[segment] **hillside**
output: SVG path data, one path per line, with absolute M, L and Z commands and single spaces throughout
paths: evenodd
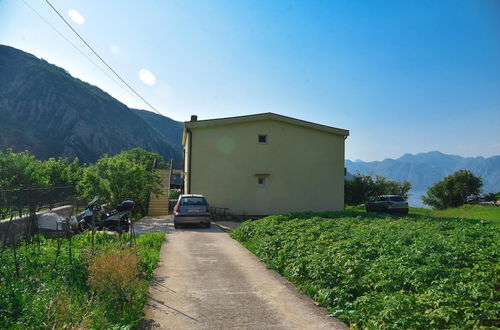
M 63 69 L 27 53 L 11 47 L 0 45 L 0 130 L 0 149 L 11 148 L 15 151 L 28 150 L 40 159 L 62 156 L 71 159 L 77 157 L 84 162 L 94 162 L 104 154 L 115 154 L 127 149 L 138 147 L 159 153 L 167 159 L 181 159 L 182 155 L 179 141 L 169 140 L 178 133 L 178 126 L 182 125 L 165 117 L 165 121 L 170 122 L 173 132 L 169 134 L 170 128 L 166 127 L 162 133 L 154 129 L 138 114 L 138 110 L 133 111 L 100 89 L 73 77 Z
M 434 150 L 433 152 L 414 154 L 406 154 L 397 159 L 386 159 L 382 161 L 367 162 L 346 160 L 346 165 L 347 169 L 350 173 L 354 173 L 358 172 L 364 174 L 372 173 L 382 175 L 394 180 L 407 180 L 411 182 L 414 190 L 419 191 L 423 191 L 436 182 L 458 170 L 463 169 L 471 170 L 475 174 L 482 177 L 484 185 L 483 190 L 486 192 L 495 192 L 500 191 L 500 156 L 495 156 L 487 158 L 481 157 L 463 157 L 455 155 L 448 155 Z
M 159 132 L 171 146 L 181 154 L 182 154 L 182 143 L 183 123 L 174 120 L 169 118 L 150 111 L 134 109 L 131 109 L 134 113 L 140 117 L 148 124 Z

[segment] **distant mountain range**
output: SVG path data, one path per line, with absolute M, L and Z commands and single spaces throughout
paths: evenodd
M 25 52 L 8 46 L 0 45 L 0 149 L 12 148 L 15 152 L 27 150 L 40 159 L 46 159 L 50 157 L 66 157 L 70 159 L 77 157 L 84 162 L 94 162 L 105 154 L 113 155 L 130 148 L 139 147 L 161 154 L 167 161 L 173 158 L 178 167 L 182 164 L 182 149 L 181 144 L 182 124 L 171 119 L 148 111 L 131 109 L 98 88 L 71 76 L 67 71 Z
M 500 156 L 495 156 L 487 158 L 481 157 L 463 157 L 455 155 L 449 155 L 436 151 L 431 152 L 414 154 L 406 154 L 397 159 L 386 159 L 382 161 L 367 162 L 346 160 L 346 167 L 349 173 L 353 174 L 357 172 L 363 174 L 367 174 L 371 173 L 381 175 L 394 180 L 406 180 L 411 182 L 414 191 L 425 191 L 428 187 L 441 180 L 446 176 L 451 174 L 460 169 L 467 169 L 471 171 L 476 175 L 481 176 L 484 184 L 483 189 L 484 192 L 496 192 L 500 191 Z

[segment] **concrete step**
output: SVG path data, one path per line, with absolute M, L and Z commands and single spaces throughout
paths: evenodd
M 147 214 L 154 216 L 163 215 L 167 215 L 170 214 L 166 211 L 151 211 Z
M 160 203 L 150 203 L 149 206 L 152 207 L 161 207 L 165 206 L 165 207 L 169 205 L 168 203 L 164 202 Z
M 150 195 L 149 210 L 148 215 L 164 215 L 168 214 L 168 209 L 169 201 L 168 194 L 169 196 L 170 178 L 170 170 L 161 170 L 158 172 L 161 178 L 161 182 L 163 186 L 162 190 L 163 194 L 159 195 L 160 196 Z

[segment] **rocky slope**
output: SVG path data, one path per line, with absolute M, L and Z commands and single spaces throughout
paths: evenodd
M 100 89 L 73 77 L 63 69 L 49 63 L 32 55 L 11 47 L 0 45 L 0 149 L 11 148 L 16 151 L 28 150 L 40 159 L 62 156 L 71 159 L 77 157 L 84 162 L 94 162 L 104 154 L 112 155 L 134 147 L 140 147 L 150 151 L 158 152 L 168 160 L 172 158 L 180 160 L 182 156 L 180 142 L 171 137 L 178 136 L 180 123 L 164 118 L 171 125 L 163 128 L 163 133 L 152 127 L 139 115 Z

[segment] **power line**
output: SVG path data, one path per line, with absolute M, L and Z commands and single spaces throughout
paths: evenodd
M 104 70 L 96 63 L 86 54 L 64 35 L 58 30 L 34 8 L 30 5 L 24 0 L 22 0 L 24 4 L 28 7 L 39 17 L 46 23 L 57 33 L 65 40 L 76 50 L 88 60 L 97 68 L 103 73 L 116 83 L 119 86 L 126 91 L 129 92 L 129 90 L 127 89 L 114 78 L 107 72 Z
M 57 10 L 48 0 L 45 0 L 49 5 L 57 14 L 64 22 L 79 38 L 106 66 L 109 69 L 137 96 L 153 110 L 158 114 L 163 116 L 158 110 L 147 101 L 118 74 L 92 47 L 87 43 L 84 39 L 67 21 Z

